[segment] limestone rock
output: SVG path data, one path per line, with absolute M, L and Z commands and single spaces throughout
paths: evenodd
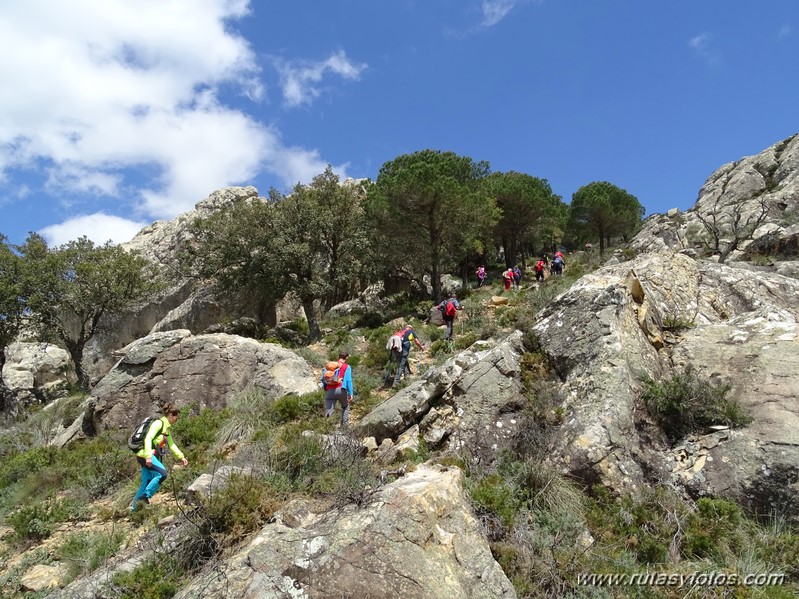
M 287 394 L 303 394 L 317 390 L 316 375 L 304 360 L 292 352 L 279 346 L 233 335 L 217 334 L 192 336 L 186 329 L 148 335 L 127 347 L 125 354 L 92 391 L 93 403 L 88 415 L 94 430 L 109 428 L 128 428 L 154 412 L 157 405 L 169 401 L 180 407 L 192 403 L 200 407 L 224 408 L 231 396 L 250 385 L 260 388 L 270 397 L 281 397 Z
M 619 490 L 633 491 L 645 482 L 644 465 L 650 476 L 688 483 L 695 493 L 727 496 L 760 508 L 770 500 L 755 491 L 764 483 L 764 471 L 775 473 L 771 478 L 788 487 L 796 482 L 799 469 L 799 446 L 795 378 L 799 373 L 799 341 L 797 319 L 799 312 L 799 282 L 770 272 L 756 273 L 732 266 L 696 261 L 682 254 L 662 251 L 642 255 L 621 265 L 607 266 L 581 279 L 540 313 L 536 328 L 542 347 L 559 372 L 566 416 L 552 455 L 566 469 L 586 481 L 600 481 Z M 753 414 L 754 422 L 710 448 L 702 461 L 698 455 L 679 467 L 671 450 L 654 445 L 648 435 L 641 433 L 637 415 L 642 376 L 657 380 L 684 369 L 689 363 L 704 376 L 731 384 L 732 394 Z
M 759 211 L 761 201 L 769 206 L 768 214 L 762 225 L 743 241 L 728 261 L 740 260 L 759 253 L 795 256 L 799 250 L 799 227 L 796 223 L 799 218 L 799 135 L 795 135 L 753 156 L 747 157 L 722 166 L 707 179 L 693 208 L 683 213 L 671 210 L 665 215 L 654 215 L 646 220 L 642 229 L 631 242 L 631 247 L 640 253 L 666 249 L 698 249 L 707 247 L 707 232 L 700 219 L 717 223 L 722 234 L 722 247 L 730 237 L 731 223 L 738 212 L 742 224 Z
M 6 349 L 6 362 L 2 371 L 2 377 L 5 384 L 11 391 L 29 390 L 34 396 L 47 395 L 46 399 L 52 399 L 53 393 L 46 394 L 46 387 L 64 388 L 76 381 L 71 359 L 67 351 L 53 344 L 41 343 L 16 342 L 9 345 Z
M 20 587 L 23 592 L 31 592 L 36 593 L 56 588 L 59 586 L 66 573 L 64 567 L 60 565 L 49 565 L 37 564 L 25 573 L 20 582 Z
M 223 465 L 213 472 L 200 475 L 187 489 L 187 500 L 195 504 L 207 499 L 211 498 L 213 494 L 226 487 L 231 478 L 237 476 L 252 476 L 253 471 L 252 468 L 244 468 L 227 465 Z
M 264 598 L 305 597 L 309 599 L 330 599 L 344 597 L 402 597 L 406 599 L 481 599 L 516 598 L 513 587 L 494 559 L 462 490 L 460 470 L 423 466 L 382 488 L 361 508 L 350 506 L 330 512 L 304 526 L 301 519 L 293 519 L 294 527 L 278 522 L 267 525 L 251 543 L 229 559 L 224 579 L 210 573 L 194 580 L 175 596 L 179 599 L 201 596 L 208 598 L 256 596 Z
M 443 366 L 429 371 L 419 380 L 398 392 L 361 419 L 355 430 L 362 436 L 374 436 L 378 442 L 398 436 L 415 425 L 422 422 L 421 434 L 433 437 L 441 448 L 456 450 L 463 445 L 476 449 L 483 447 L 495 450 L 507 445 L 517 429 L 516 413 L 522 408 L 519 377 L 519 360 L 523 350 L 521 332 L 517 331 L 495 347 L 476 351 L 469 349 L 448 360 Z M 427 416 L 435 408 L 435 416 Z M 438 427 L 438 432 L 427 432 Z

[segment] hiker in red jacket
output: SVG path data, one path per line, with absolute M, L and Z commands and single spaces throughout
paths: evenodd
M 502 275 L 504 287 L 504 291 L 508 291 L 511 287 L 514 280 L 513 270 L 509 267 Z
M 543 281 L 545 277 L 545 273 L 546 263 L 543 257 L 534 265 L 535 275 L 536 281 Z

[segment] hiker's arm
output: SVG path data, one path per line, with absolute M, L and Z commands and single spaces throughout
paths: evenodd
M 349 400 L 352 400 L 353 394 L 354 392 L 353 387 L 352 372 L 352 368 L 348 367 L 345 372 L 343 381 L 342 386 L 347 392 Z
M 188 464 L 188 462 L 182 452 L 175 443 L 173 439 L 170 431 L 167 435 L 167 443 L 171 451 L 176 458 L 184 462 L 184 466 Z

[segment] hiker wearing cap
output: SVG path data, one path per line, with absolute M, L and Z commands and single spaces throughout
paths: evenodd
M 446 325 L 447 329 L 445 340 L 449 341 L 453 341 L 453 329 L 454 321 L 457 311 L 461 309 L 459 302 L 457 300 L 456 294 L 454 291 L 448 299 L 441 302 L 438 307 L 442 314 L 442 317 Z
M 349 410 L 353 397 L 353 385 L 351 367 L 347 364 L 348 356 L 348 352 L 343 351 L 338 354 L 337 366 L 332 377 L 327 376 L 327 366 L 320 379 L 325 391 L 324 401 L 325 405 L 325 417 L 328 418 L 332 416 L 335 410 L 336 403 L 340 403 L 342 408 L 341 425 L 347 427 L 349 415 Z
M 416 345 L 419 350 L 423 350 L 424 346 L 419 340 L 417 335 L 411 324 L 407 324 L 402 337 L 402 348 L 400 356 L 399 365 L 396 372 L 393 383 L 394 385 L 398 384 L 402 375 L 406 370 L 408 375 L 410 375 L 410 368 L 408 364 L 408 358 L 412 342 Z
M 136 510 L 139 500 L 149 504 L 150 500 L 167 477 L 168 473 L 162 461 L 167 446 L 184 467 L 188 466 L 188 461 L 173 440 L 170 431 L 171 426 L 175 424 L 180 414 L 180 410 L 170 404 L 164 407 L 164 415 L 152 421 L 145 436 L 142 449 L 137 452 L 136 457 L 138 463 L 141 467 L 141 484 L 134 497 L 130 510 L 132 512 Z

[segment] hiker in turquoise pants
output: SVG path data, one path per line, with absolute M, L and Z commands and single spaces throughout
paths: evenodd
M 171 405 L 164 409 L 164 416 L 152 422 L 144 440 L 144 447 L 136 453 L 136 458 L 141 468 L 141 483 L 130 508 L 131 512 L 135 511 L 138 501 L 148 502 L 159 489 L 161 485 L 168 475 L 166 468 L 161 461 L 167 446 L 184 467 L 188 466 L 188 461 L 171 437 L 170 428 L 177 421 L 180 411 Z

